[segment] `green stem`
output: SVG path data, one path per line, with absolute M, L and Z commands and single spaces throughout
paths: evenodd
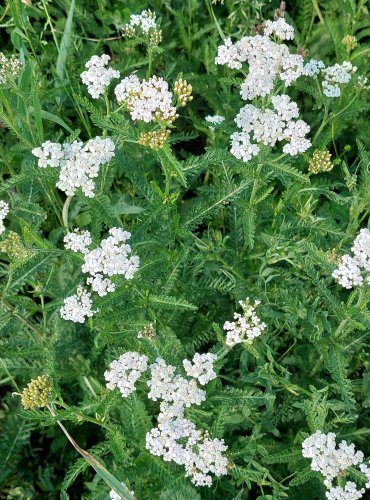
M 327 117 L 328 119 L 328 107 L 326 104 L 325 107 L 324 116 L 321 124 L 314 137 L 312 141 L 312 144 L 314 144 L 321 133 L 323 129 L 324 129 L 328 122 Z
M 62 212 L 62 218 L 64 227 L 69 231 L 68 216 L 69 208 L 72 198 L 72 196 L 68 196 L 65 201 Z

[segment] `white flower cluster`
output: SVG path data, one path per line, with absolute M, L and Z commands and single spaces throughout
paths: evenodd
M 311 59 L 304 66 L 303 71 L 303 75 L 313 77 L 317 77 L 320 73 L 323 77 L 322 86 L 324 95 L 328 97 L 339 97 L 341 94 L 341 89 L 339 85 L 347 84 L 351 79 L 351 74 L 356 72 L 357 68 L 347 61 L 345 61 L 341 64 L 336 64 L 332 66 L 326 67 L 323 61 L 319 60 Z
M 365 492 L 365 488 L 369 488 L 370 470 L 363 461 L 365 455 L 360 451 L 355 452 L 355 444 L 348 445 L 344 439 L 336 448 L 335 433 L 324 434 L 319 430 L 302 442 L 302 455 L 312 460 L 311 465 L 311 469 L 321 473 L 324 477 L 324 483 L 327 488 L 326 497 L 330 500 L 355 500 L 361 498 Z M 333 486 L 333 480 L 344 475 L 346 470 L 353 466 L 358 466 L 368 481 L 364 488 L 357 490 L 357 485 L 349 480 L 343 487 L 339 486 Z
M 69 196 L 73 196 L 79 187 L 86 196 L 91 198 L 95 196 L 94 192 L 95 182 L 92 180 L 98 176 L 100 166 L 108 163 L 114 156 L 115 145 L 110 138 L 103 139 L 98 136 L 93 139 L 88 140 L 84 146 L 82 142 L 75 141 L 71 144 L 66 143 L 62 144 L 46 141 L 38 148 L 32 149 L 32 154 L 38 158 L 38 166 L 44 168 L 48 166 L 60 169 L 59 179 L 56 185 L 59 189 L 65 192 Z
M 147 382 L 151 389 L 148 395 L 150 399 L 156 400 L 161 399 L 160 412 L 158 416 L 158 426 L 152 429 L 146 436 L 146 446 L 152 455 L 160 456 L 166 461 L 171 461 L 184 466 L 186 473 L 196 486 L 211 486 L 212 480 L 210 473 L 220 476 L 226 474 L 228 462 L 223 453 L 228 449 L 223 440 L 209 438 L 207 434 L 197 429 L 194 423 L 184 417 L 185 408 L 194 404 L 198 405 L 205 400 L 205 392 L 198 388 L 195 379 L 188 381 L 179 375 L 175 375 L 175 367 L 166 364 L 163 359 L 159 358 L 150 366 L 151 374 L 151 380 Z M 193 358 L 193 364 L 187 360 L 182 361 L 187 374 L 197 378 L 201 384 L 214 378 L 213 363 L 216 359 L 215 354 L 201 355 L 197 353 Z
M 248 100 L 269 95 L 273 90 L 275 82 L 279 79 L 287 86 L 291 85 L 303 72 L 303 59 L 301 55 L 295 54 L 290 54 L 289 49 L 286 45 L 274 42 L 268 37 L 274 35 L 281 39 L 285 40 L 294 39 L 294 29 L 282 17 L 276 21 L 266 21 L 264 35 L 258 35 L 251 37 L 244 37 L 234 44 L 228 38 L 218 49 L 218 55 L 215 60 L 216 64 L 223 64 L 235 69 L 242 69 L 242 62 L 248 62 L 249 72 L 241 87 L 241 96 L 243 100 Z M 262 110 L 252 105 L 247 105 L 241 109 L 235 120 L 242 131 L 231 134 L 231 153 L 237 158 L 247 163 L 253 156 L 258 154 L 260 149 L 258 143 L 273 146 L 279 141 L 287 140 L 283 148 L 284 153 L 294 156 L 305 151 L 311 146 L 311 142 L 305 137 L 311 128 L 302 120 L 292 120 L 299 117 L 298 106 L 285 94 L 272 97 L 271 101 L 274 109 L 268 109 Z
M 132 279 L 139 266 L 140 261 L 138 256 L 130 256 L 131 250 L 131 246 L 125 243 L 131 237 L 131 233 L 115 227 L 109 230 L 109 236 L 105 239 L 101 241 L 101 245 L 97 249 L 89 250 L 88 247 L 92 242 L 90 231 L 76 229 L 71 233 L 67 234 L 64 239 L 65 247 L 75 252 L 80 252 L 84 254 L 84 262 L 82 266 L 82 272 L 89 274 L 86 283 L 91 286 L 92 290 L 100 296 L 104 296 L 111 292 L 115 291 L 115 284 L 108 278 L 117 275 L 122 275 L 126 279 Z M 84 322 L 83 310 L 80 306 L 79 296 L 74 295 L 65 299 L 61 312 L 63 319 L 70 319 L 74 322 L 78 316 L 78 322 Z M 85 316 L 92 316 L 93 314 L 89 314 L 85 313 Z M 91 294 L 87 293 L 90 299 Z M 90 312 L 91 310 L 91 299 L 90 302 Z M 75 306 L 76 311 L 72 310 Z
M 233 69 L 242 69 L 242 62 L 247 62 L 249 67 L 249 73 L 241 87 L 241 95 L 244 100 L 249 100 L 259 96 L 266 96 L 272 92 L 275 81 L 278 79 L 282 80 L 286 86 L 290 85 L 302 74 L 303 68 L 303 59 L 301 55 L 295 54 L 290 54 L 289 49 L 286 45 L 276 43 L 269 38 L 266 33 L 273 33 L 275 29 L 284 37 L 294 38 L 294 30 L 284 21 L 267 22 L 267 27 L 264 35 L 258 35 L 251 37 L 244 37 L 234 44 L 229 37 L 224 41 L 224 45 L 218 46 L 218 54 L 215 60 L 216 64 L 226 65 Z
M 110 59 L 110 56 L 104 54 L 101 56 L 93 55 L 88 62 L 84 66 L 88 69 L 80 74 L 82 81 L 86 86 L 87 84 L 89 94 L 95 99 L 99 98 L 106 90 L 112 79 L 119 78 L 120 74 L 119 71 L 106 67 Z
M 355 239 L 352 247 L 353 257 L 347 254 L 342 256 L 340 264 L 334 271 L 332 275 L 341 286 L 347 289 L 350 289 L 359 285 L 362 285 L 364 280 L 360 270 L 362 270 L 368 273 L 370 270 L 370 231 L 364 227 L 359 233 Z M 367 277 L 367 282 L 370 283 L 370 274 Z
M 132 37 L 135 35 L 143 34 L 147 35 L 152 30 L 157 30 L 156 14 L 148 9 L 149 10 L 144 10 L 139 14 L 134 14 L 130 16 L 129 22 L 125 25 L 124 30 L 126 36 Z
M 266 324 L 260 320 L 256 313 L 256 310 L 261 301 L 255 300 L 254 305 L 251 304 L 249 297 L 244 301 L 238 301 L 243 310 L 243 314 L 234 312 L 234 317 L 235 321 L 231 322 L 227 321 L 224 324 L 223 328 L 227 333 L 226 344 L 232 347 L 237 344 L 245 341 L 248 342 L 252 342 L 255 338 L 259 337 L 266 328 Z
M 118 360 L 112 361 L 109 366 L 111 370 L 105 371 L 104 375 L 105 379 L 108 383 L 106 385 L 108 389 L 112 390 L 116 388 L 120 390 L 122 397 L 128 397 L 131 393 L 135 391 L 135 384 L 140 377 L 142 373 L 146 371 L 148 366 L 148 357 L 144 355 L 140 355 L 139 353 L 130 351 L 121 355 Z
M 280 40 L 294 40 L 294 28 L 287 23 L 283 17 L 281 17 L 274 21 L 267 20 L 264 25 L 264 30 L 263 32 L 265 36 L 269 36 L 273 35 L 277 36 Z
M 64 300 L 64 304 L 60 310 L 60 315 L 62 319 L 69 320 L 78 323 L 84 323 L 87 316 L 88 317 L 92 317 L 95 311 L 92 310 L 92 305 L 91 294 L 86 289 L 82 287 L 78 287 L 75 295 L 69 297 Z
M 5 218 L 9 212 L 9 204 L 2 200 L 0 200 L 0 234 L 1 234 L 5 231 L 5 227 L 3 222 Z
M 120 82 L 115 89 L 116 98 L 119 103 L 124 103 L 127 107 L 133 120 L 141 120 L 147 123 L 154 121 L 172 123 L 178 116 L 175 108 L 172 103 L 173 98 L 173 94 L 169 89 L 168 84 L 163 78 L 155 76 L 141 82 L 135 74 L 131 74 Z
M 291 100 L 289 96 L 284 94 L 271 97 L 271 101 L 275 111 L 268 109 L 263 111 L 253 105 L 249 104 L 240 109 L 235 121 L 242 132 L 233 133 L 231 137 L 231 152 L 236 158 L 241 159 L 245 162 L 249 161 L 253 156 L 257 155 L 260 149 L 258 145 L 250 141 L 254 140 L 257 143 L 273 146 L 279 141 L 285 140 L 289 142 L 283 146 L 283 152 L 292 155 L 292 156 L 304 151 L 310 147 L 312 143 L 304 136 L 309 132 L 310 128 L 303 120 L 294 121 L 293 119 L 298 117 L 299 113 L 297 104 Z
M 212 132 L 215 130 L 215 127 L 225 121 L 225 117 L 221 115 L 208 115 L 205 117 L 205 121 L 209 124 L 208 127 Z
M 201 354 L 197 353 L 194 356 L 192 361 L 187 360 L 183 360 L 183 364 L 185 371 L 188 376 L 192 377 L 197 380 L 201 385 L 205 385 L 212 380 L 216 378 L 216 374 L 213 368 L 214 363 L 218 357 L 214 354 L 210 353 Z
M 20 60 L 15 57 L 17 56 L 11 55 L 10 57 L 6 57 L 1 51 L 0 53 L 0 85 L 5 84 L 15 79 L 20 73 L 22 68 L 22 64 Z

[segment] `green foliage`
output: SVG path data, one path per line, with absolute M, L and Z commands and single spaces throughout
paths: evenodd
M 336 284 L 331 275 L 340 256 L 349 252 L 357 231 L 369 225 L 370 187 L 369 102 L 367 89 L 360 90 L 353 79 L 334 100 L 325 97 L 315 79 L 301 78 L 285 91 L 297 102 L 301 116 L 311 127 L 312 148 L 297 156 L 281 155 L 281 146 L 261 146 L 260 154 L 244 164 L 230 153 L 230 135 L 237 130 L 234 119 L 243 102 L 238 91 L 243 80 L 238 72 L 213 63 L 223 36 L 236 40 L 253 33 L 265 19 L 272 19 L 279 1 L 158 1 L 32 1 L 10 0 L 0 8 L 2 53 L 16 55 L 23 63 L 22 73 L 14 83 L 0 86 L 0 197 L 10 205 L 0 243 L 13 231 L 18 234 L 24 251 L 20 259 L 8 252 L 0 252 L 0 382 L 4 396 L 0 406 L 0 488 L 8 498 L 107 498 L 113 484 L 125 498 L 157 498 L 161 500 L 326 498 L 321 477 L 302 456 L 301 445 L 305 437 L 319 429 L 354 443 L 369 457 L 370 364 L 369 360 L 370 284 L 348 291 Z M 211 437 L 226 440 L 229 474 L 215 479 L 211 489 L 194 486 L 181 467 L 150 454 L 145 445 L 145 434 L 157 423 L 158 403 L 147 400 L 147 377 L 140 380 L 135 393 L 124 399 L 105 388 L 104 373 L 111 361 L 128 350 L 147 355 L 151 364 L 159 355 L 184 375 L 182 360 L 200 352 L 218 353 L 217 378 L 206 386 L 207 401 L 187 410 L 186 416 Z M 170 126 L 171 134 L 163 149 L 153 150 L 139 143 L 140 134 L 160 130 L 161 126 L 131 120 L 128 111 L 118 105 L 111 87 L 105 98 L 91 99 L 79 76 L 91 55 L 109 53 L 112 65 L 124 77 L 135 71 L 141 79 L 158 74 L 172 85 L 181 77 L 193 86 L 193 100 L 178 111 L 180 117 Z M 357 75 L 366 75 L 370 32 L 369 8 L 363 0 L 301 0 L 287 4 L 286 19 L 296 28 L 291 48 L 330 65 L 347 60 L 357 67 Z M 94 296 L 95 315 L 83 324 L 63 320 L 58 313 L 65 298 L 73 295 L 86 278 L 81 271 L 82 255 L 64 249 L 63 236 L 76 227 L 90 230 L 95 248 L 113 226 L 130 231 L 133 254 L 140 256 L 140 266 L 132 281 L 114 277 L 115 292 L 103 297 Z M 62 142 L 85 141 L 97 136 L 110 137 L 116 145 L 114 160 L 102 167 L 96 180 L 95 198 L 87 198 L 79 189 L 70 201 L 56 186 L 58 169 L 40 169 L 31 151 L 45 141 Z M 222 325 L 240 310 L 237 302 L 248 297 L 262 301 L 258 313 L 268 328 L 254 343 L 227 347 Z M 149 8 L 157 13 L 164 40 L 156 47 L 150 46 L 146 37 L 127 39 L 121 33 L 131 14 Z M 47 373 L 53 380 L 53 404 L 47 409 L 21 410 L 19 394 L 30 380 Z M 307 168 L 315 149 L 331 151 L 333 170 L 314 175 Z M 204 116 L 223 115 L 226 120 L 212 131 Z M 357 45 L 350 50 L 342 41 L 346 35 L 356 36 Z M 347 476 L 361 485 L 362 476 L 351 470 Z M 137 336 L 150 324 L 154 337 Z M 60 425 L 77 441 L 75 447 Z

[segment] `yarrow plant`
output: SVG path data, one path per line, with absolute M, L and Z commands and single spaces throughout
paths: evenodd
M 369 445 L 370 369 L 368 344 L 370 291 L 370 180 L 368 68 L 370 22 L 366 2 L 333 0 L 282 2 L 239 2 L 235 0 L 199 2 L 150 2 L 142 9 L 134 2 L 109 1 L 109 9 L 91 2 L 12 1 L 1 4 L 0 103 L 0 373 L 2 393 L 0 413 L 0 489 L 10 498 L 97 498 L 205 500 L 269 498 L 351 500 L 369 497 L 370 483 Z

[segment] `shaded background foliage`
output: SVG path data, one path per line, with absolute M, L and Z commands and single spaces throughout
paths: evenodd
M 182 499 L 219 498 L 324 498 L 323 486 L 301 455 L 300 444 L 306 435 L 318 428 L 354 442 L 368 455 L 370 380 L 368 339 L 370 324 L 368 287 L 350 292 L 341 290 L 330 277 L 335 266 L 328 251 L 347 251 L 360 227 L 367 227 L 370 201 L 368 101 L 349 84 L 340 99 L 332 100 L 328 121 L 306 154 L 280 162 L 278 151 L 265 150 L 246 165 L 228 153 L 229 134 L 235 130 L 233 120 L 241 104 L 238 73 L 213 64 L 222 33 L 237 39 L 274 14 L 279 2 L 207 1 L 83 1 L 72 3 L 42 0 L 27 6 L 19 0 L 9 0 L 0 10 L 0 50 L 19 55 L 25 65 L 17 93 L 1 88 L 0 193 L 12 205 L 6 228 L 18 233 L 30 255 L 23 261 L 1 253 L 2 294 L 0 352 L 1 393 L 0 422 L 0 481 L 4 498 L 107 498 L 108 488 L 73 449 L 48 413 L 36 410 L 22 411 L 18 398 L 11 395 L 41 373 L 49 372 L 66 406 L 57 412 L 79 444 L 103 461 L 108 469 L 135 491 L 138 498 Z M 127 400 L 105 390 L 103 373 L 110 361 L 129 348 L 154 357 L 159 354 L 174 365 L 198 351 L 205 351 L 223 342 L 222 324 L 237 310 L 237 301 L 248 296 L 262 300 L 260 314 L 269 329 L 252 347 L 236 347 L 227 355 L 217 380 L 208 385 L 206 404 L 189 412 L 193 421 L 216 437 L 224 437 L 229 447 L 230 475 L 215 482 L 211 489 L 193 488 L 181 468 L 150 455 L 145 449 L 145 434 L 155 423 L 157 405 L 140 398 L 145 386 Z M 83 326 L 60 320 L 58 312 L 63 301 L 82 281 L 79 258 L 63 249 L 62 194 L 55 189 L 55 171 L 38 169 L 30 150 L 46 139 L 58 141 L 80 137 L 83 141 L 100 134 L 105 128 L 119 149 L 113 164 L 98 177 L 98 194 L 92 201 L 76 194 L 69 209 L 72 226 L 90 228 L 96 244 L 108 227 L 120 224 L 132 232 L 133 251 L 141 257 L 141 267 L 132 284 L 117 282 L 117 293 L 95 300 L 100 313 Z M 124 114 L 106 119 L 103 103 L 90 100 L 78 77 L 92 54 L 108 53 L 123 77 L 136 70 L 141 78 L 147 76 L 149 60 L 145 45 L 123 39 L 120 31 L 131 15 L 147 8 L 153 9 L 161 20 L 164 41 L 150 56 L 152 72 L 173 83 L 180 73 L 193 85 L 194 101 L 182 111 L 170 140 L 171 146 L 156 154 L 136 144 L 138 134 L 149 126 L 131 123 Z M 362 0 L 287 1 L 287 18 L 296 28 L 295 48 L 329 64 L 349 60 L 365 75 L 370 54 L 368 5 Z M 312 129 L 311 138 L 321 126 L 326 102 L 308 82 L 299 80 L 289 91 Z M 336 164 L 332 172 L 312 177 L 306 167 L 314 149 L 330 149 Z M 204 122 L 205 114 L 224 114 L 226 123 L 213 135 Z M 137 339 L 137 332 L 152 321 L 158 334 L 154 342 Z M 356 36 L 359 46 L 349 53 L 341 40 L 348 34 Z M 167 183 L 161 168 L 168 167 Z

